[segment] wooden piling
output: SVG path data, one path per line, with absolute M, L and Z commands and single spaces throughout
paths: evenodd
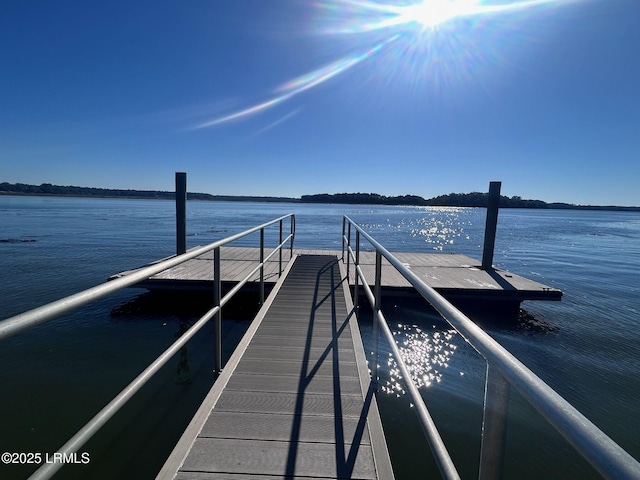
M 186 172 L 175 172 L 175 179 L 176 217 L 176 250 L 177 256 L 186 252 Z
M 501 182 L 497 181 L 490 182 L 485 229 L 484 244 L 482 262 L 482 270 L 491 270 L 493 267 L 493 259 L 497 224 L 501 186 Z

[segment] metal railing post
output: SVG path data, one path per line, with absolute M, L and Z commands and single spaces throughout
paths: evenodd
M 345 229 L 346 218 L 344 215 L 342 219 L 342 223 L 341 248 L 341 259 L 344 263 L 345 243 L 345 233 L 346 227 Z
M 264 305 L 264 264 L 263 266 L 264 260 L 264 227 L 260 231 L 260 305 Z
M 348 222 L 347 227 L 347 266 L 346 264 L 347 280 L 350 276 L 350 256 L 348 252 L 351 245 L 351 222 Z M 344 257 L 344 252 L 343 255 Z
M 215 314 L 214 319 L 215 351 L 215 362 L 214 364 L 215 372 L 219 374 L 222 370 L 222 314 L 221 309 Z M 216 247 L 214 250 L 214 307 L 220 307 L 221 301 L 221 262 L 220 247 Z
M 479 480 L 496 480 L 502 478 L 503 463 L 506 438 L 507 420 L 510 385 L 502 374 L 489 364 L 487 364 L 487 370 L 485 390 L 484 411 L 479 476 Z
M 358 300 L 359 296 L 359 277 L 357 269 L 360 264 L 360 259 L 359 257 L 360 251 L 359 247 L 360 243 L 360 232 L 356 229 L 356 242 L 355 263 L 354 267 L 355 271 L 354 280 L 354 305 L 356 316 L 358 316 L 359 302 Z M 349 277 L 347 277 L 347 282 L 349 281 Z
M 290 218 L 290 232 L 291 236 L 290 245 L 290 259 L 292 259 L 293 255 L 294 241 L 295 235 L 294 237 L 295 231 L 295 217 L 293 214 Z
M 282 245 L 283 225 L 283 220 L 280 220 L 279 225 L 279 240 L 278 245 Z M 282 247 L 280 247 L 279 250 L 279 277 L 281 276 L 282 272 Z
M 379 372 L 378 374 L 380 360 L 379 359 L 379 338 L 380 336 L 379 315 L 381 307 L 381 293 L 382 257 L 381 252 L 376 249 L 375 266 L 375 273 L 374 296 L 375 301 L 373 315 L 374 349 L 375 347 L 374 362 L 374 367 L 372 370 L 374 382 L 376 389 L 378 388 L 379 378 Z

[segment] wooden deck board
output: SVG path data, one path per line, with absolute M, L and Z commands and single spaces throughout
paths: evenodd
M 269 478 L 332 478 L 375 479 L 393 476 L 374 399 L 368 393 L 372 391 L 353 307 L 346 295 L 347 287 L 341 281 L 344 273 L 335 256 L 305 256 L 298 257 L 289 267 L 286 279 L 278 284 L 248 334 L 232 357 L 187 431 L 172 454 L 158 478 L 241 479 L 251 474 Z

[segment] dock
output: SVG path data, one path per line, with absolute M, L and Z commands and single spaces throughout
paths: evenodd
M 157 477 L 161 479 L 297 479 L 391 479 L 393 474 L 348 285 L 343 280 L 346 276 L 345 266 L 335 254 L 306 254 L 298 252 L 293 255 L 260 311 Z M 235 250 L 236 254 L 252 252 Z
M 497 302 L 517 304 L 526 300 L 559 301 L 563 295 L 561 291 L 538 282 L 501 269 L 482 269 L 480 261 L 461 254 L 423 253 L 396 252 L 392 254 L 431 287 L 451 301 L 462 300 Z M 213 252 L 208 252 L 155 275 L 135 286 L 151 289 L 182 289 L 211 291 L 213 287 Z M 255 247 L 226 247 L 221 247 L 221 276 L 223 285 L 227 290 L 246 276 L 259 263 L 260 249 Z M 417 295 L 409 283 L 387 260 L 382 259 L 382 290 L 390 295 Z M 284 251 L 281 267 L 278 255 L 266 262 L 264 269 L 264 283 L 273 285 L 278 281 L 280 271 L 290 259 L 290 251 Z M 375 252 L 363 251 L 360 255 L 361 268 L 369 286 L 373 288 L 375 277 Z M 341 258 L 342 254 L 339 250 L 293 249 L 293 255 L 327 255 Z M 349 286 L 355 286 L 355 270 L 351 264 L 349 271 Z M 136 271 L 132 270 L 114 275 L 111 279 L 125 276 Z M 257 284 L 259 278 L 256 274 L 253 286 Z
M 272 285 L 270 293 L 248 330 L 158 475 L 158 480 L 281 479 L 392 479 L 393 473 L 360 334 L 352 298 L 356 269 L 344 261 L 339 250 L 294 249 L 271 257 L 263 266 L 263 281 Z M 483 270 L 479 262 L 463 254 L 394 253 L 395 257 L 429 285 L 450 299 L 518 305 L 523 300 L 560 300 L 563 292 L 500 269 Z M 156 289 L 213 290 L 214 252 L 210 251 L 151 276 L 135 286 Z M 260 261 L 261 248 L 224 246 L 219 249 L 221 282 L 227 291 L 246 277 Z M 381 285 L 386 294 L 409 295 L 414 288 L 386 259 L 382 259 Z M 368 285 L 375 284 L 375 252 L 365 251 L 359 254 L 360 266 Z M 258 279 L 256 275 L 244 288 L 257 288 Z M 137 271 L 132 270 L 113 277 L 125 277 Z

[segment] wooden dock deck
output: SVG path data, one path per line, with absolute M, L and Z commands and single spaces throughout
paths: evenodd
M 157 479 L 308 479 L 361 479 L 394 478 L 348 287 L 341 279 L 346 277 L 345 268 L 336 255 L 314 255 L 296 254 L 273 289 L 267 300 L 159 474 Z
M 421 253 L 407 253 L 402 252 L 393 254 L 430 286 L 450 300 L 475 300 L 498 301 L 516 303 L 526 300 L 560 300 L 562 295 L 560 290 L 500 269 L 484 270 L 480 267 L 481 262 L 465 255 L 455 254 Z M 213 252 L 209 252 L 156 275 L 137 285 L 148 289 L 169 288 L 202 289 L 211 290 L 213 281 Z M 259 262 L 259 248 L 247 247 L 221 247 L 221 275 L 223 283 L 233 284 L 244 278 Z M 383 258 L 382 287 L 385 291 L 398 294 L 410 294 L 414 292 L 409 283 Z M 375 275 L 375 252 L 362 251 L 360 255 L 361 267 L 369 285 L 373 287 Z M 279 277 L 279 256 L 276 255 L 265 264 L 264 277 L 266 283 L 275 284 Z M 296 249 L 293 254 L 302 255 L 324 255 L 341 256 L 341 251 Z M 355 281 L 355 270 L 352 265 L 349 271 L 349 283 L 352 287 Z M 283 251 L 283 266 L 289 259 L 289 251 Z M 123 272 L 113 277 L 125 275 L 129 272 Z

